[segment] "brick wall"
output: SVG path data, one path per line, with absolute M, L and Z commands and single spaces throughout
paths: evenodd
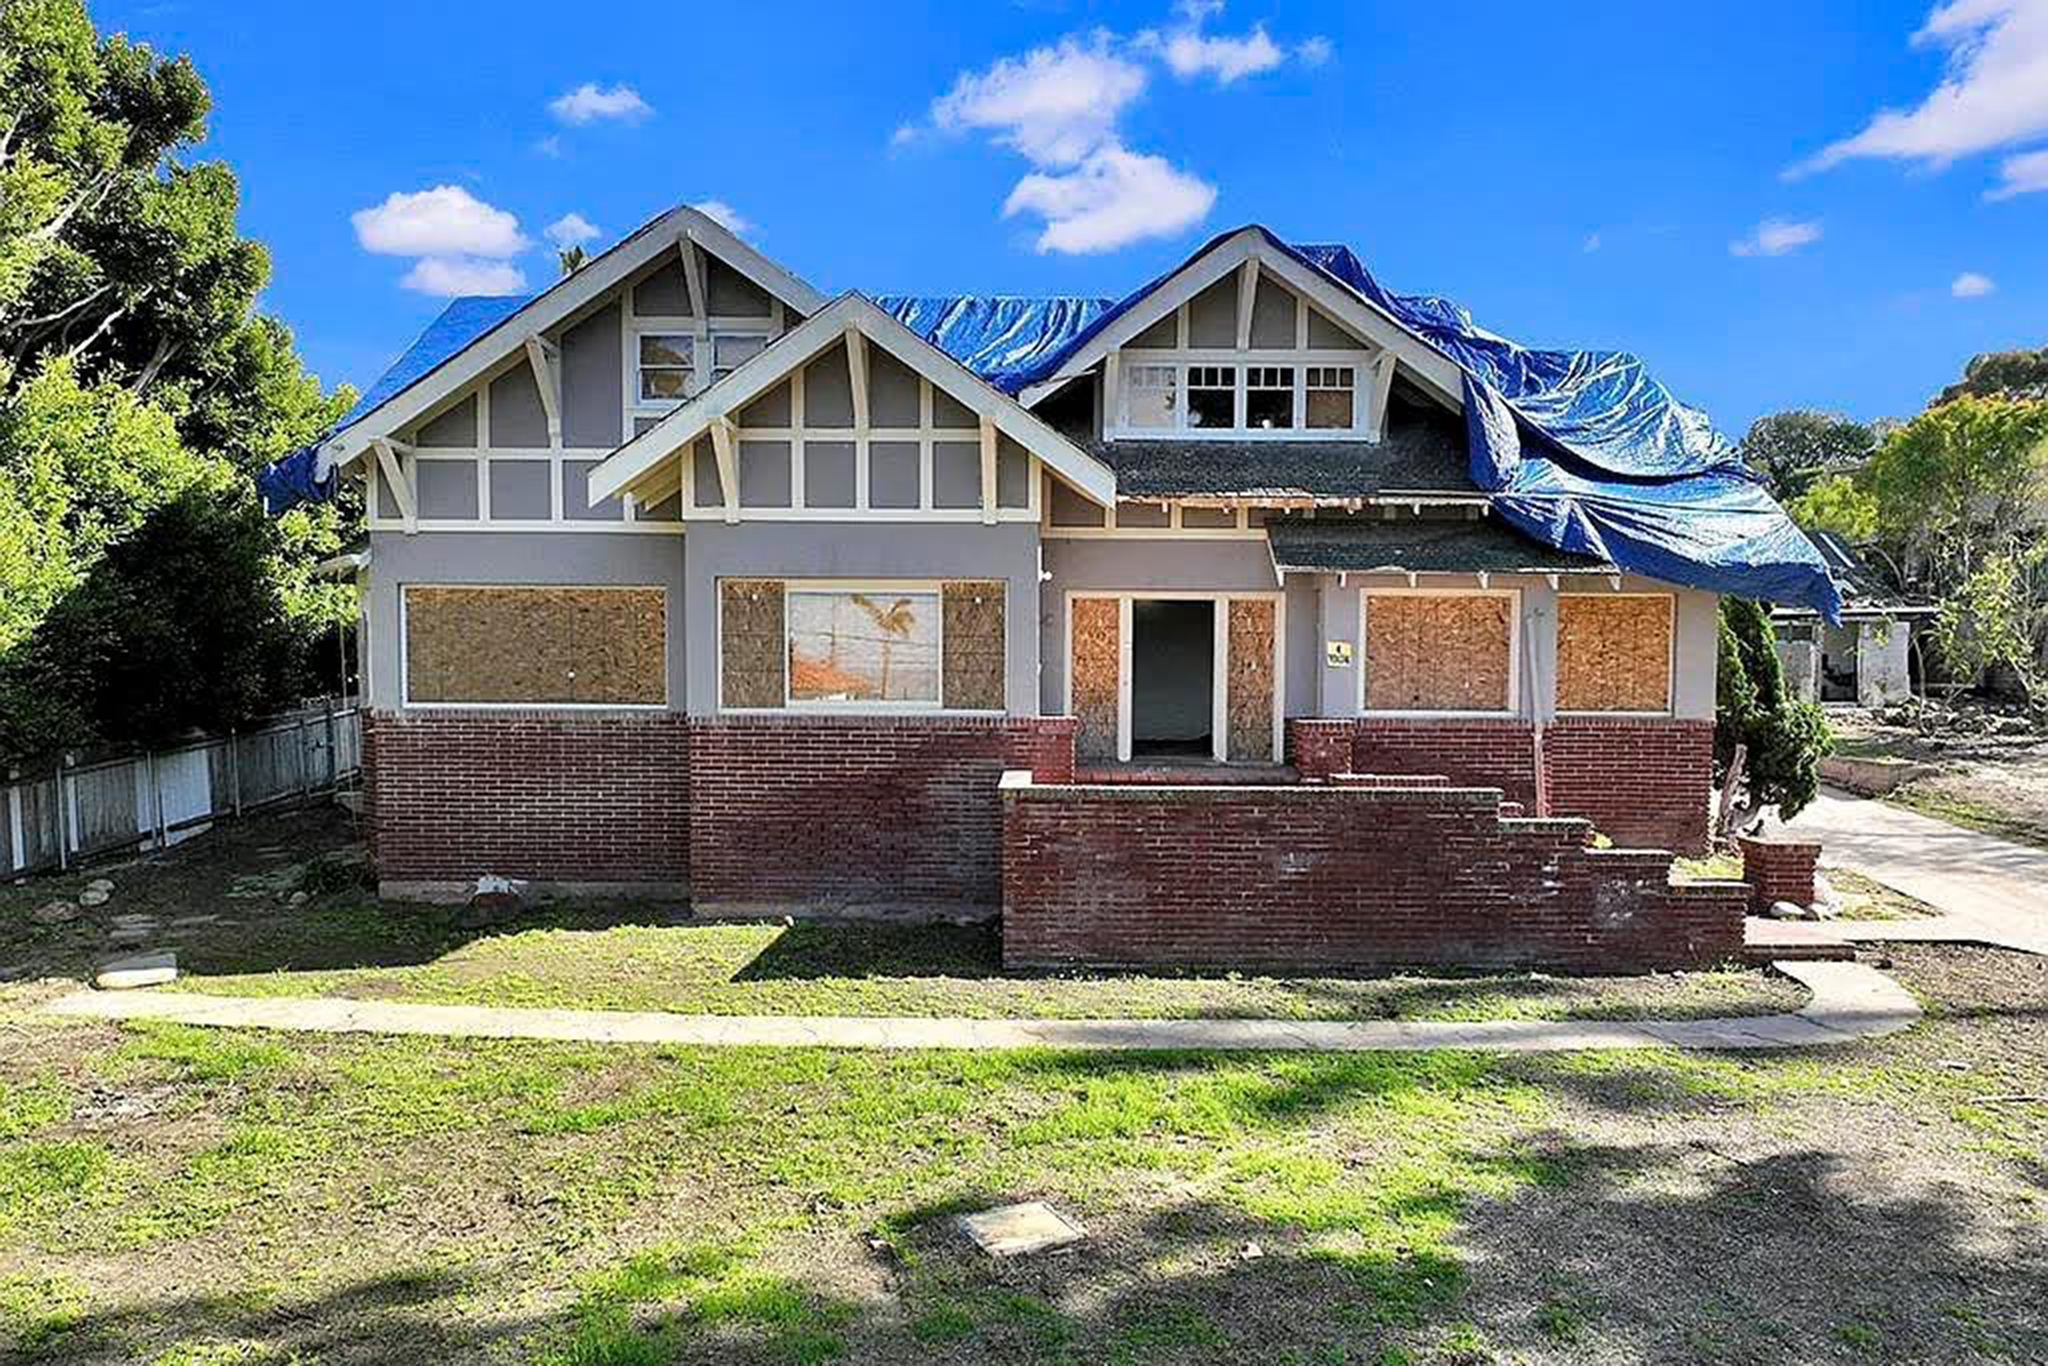
M 686 819 L 690 787 L 686 721 L 674 712 L 598 713 L 492 710 L 369 714 L 364 732 L 368 824 L 379 878 L 389 881 L 465 881 L 485 873 L 549 881 L 684 883 L 688 870 Z
M 1545 727 L 1545 776 L 1552 814 L 1584 816 L 1618 844 L 1668 849 L 1690 854 L 1704 853 L 1708 844 L 1714 724 L 1710 721 L 1663 718 L 1573 718 L 1561 718 Z
M 1357 721 L 1351 766 L 1360 773 L 1444 775 L 1457 784 L 1501 788 L 1508 798 L 1534 808 L 1536 773 L 1533 725 L 1520 719 L 1364 717 Z
M 869 904 L 995 907 L 999 899 L 1000 777 L 1006 769 L 1029 768 L 1063 780 L 1072 779 L 1075 722 L 1068 718 L 844 718 L 776 716 L 699 719 L 690 726 L 692 805 L 689 835 L 693 896 L 699 903 L 827 907 Z
M 1819 840 L 1781 834 L 1765 837 L 1737 836 L 1736 843 L 1742 857 L 1744 880 L 1752 891 L 1752 909 L 1758 913 L 1765 913 L 1777 902 L 1788 902 L 1801 907 L 1811 906 L 1816 898 L 1816 874 L 1821 847 Z
M 1587 849 L 1583 821 L 1502 819 L 1496 792 L 1461 788 L 1301 786 L 1275 788 L 1007 787 L 1003 795 L 1004 960 L 1012 966 L 1207 967 L 1340 970 L 1421 964 L 1537 967 L 1576 972 L 1665 970 L 1716 962 L 1740 952 L 1748 890 L 1735 883 L 1672 887 L 1668 855 Z

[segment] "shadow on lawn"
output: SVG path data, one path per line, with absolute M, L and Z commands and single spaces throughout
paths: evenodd
M 1986 1236 L 1985 1207 L 1957 1185 L 1890 1188 L 1837 1153 L 1807 1148 L 1740 1162 L 1685 1146 L 1564 1147 L 1481 1160 L 1510 1187 L 1504 1199 L 1475 1198 L 1453 1184 L 1366 1194 L 1365 1213 L 1332 1218 L 1249 1214 L 1258 1198 L 1208 1193 L 1132 1211 L 1113 1197 L 1085 1214 L 1092 1236 L 1070 1252 L 993 1262 L 965 1244 L 953 1216 L 1032 1193 L 977 1188 L 885 1213 L 869 1234 L 827 1219 L 787 1235 L 772 1265 L 726 1245 L 627 1237 L 630 1251 L 582 1276 L 580 1298 L 544 1316 L 465 1318 L 475 1306 L 508 1302 L 523 1293 L 511 1270 L 387 1275 L 307 1300 L 245 1311 L 220 1298 L 169 1298 L 84 1317 L 41 1345 L 40 1359 L 94 1362 L 146 1359 L 173 1343 L 250 1340 L 277 1355 L 194 1359 L 349 1362 L 502 1360 L 582 1366 L 655 1366 L 669 1362 L 1061 1363 L 1082 1362 L 1402 1361 L 1431 1366 L 1598 1361 L 1773 1363 L 2048 1360 L 2048 1242 L 2022 1224 Z

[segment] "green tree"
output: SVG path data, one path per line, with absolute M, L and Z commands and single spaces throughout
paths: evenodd
M 1762 476 L 1773 493 L 1780 498 L 1795 496 L 1822 473 L 1858 465 L 1872 454 L 1876 443 L 1868 426 L 1844 417 L 1810 409 L 1796 409 L 1765 415 L 1754 422 L 1737 447 L 1744 461 Z
M 1869 541 L 1877 532 L 1879 513 L 1877 502 L 1854 474 L 1828 474 L 1816 480 L 1802 493 L 1786 503 L 1786 510 L 1801 526 L 1810 530 L 1831 532 L 1854 544 Z
M 1992 555 L 2010 552 L 2039 532 L 2048 500 L 2048 403 L 1964 396 L 1928 409 L 1890 434 L 1864 472 L 1863 485 L 1876 501 L 1879 535 L 1898 551 L 1909 572 L 1922 574 L 1942 592 L 1963 583 Z
M 1744 747 L 1744 808 L 1734 823 L 1745 825 L 1765 808 L 1774 807 L 1788 819 L 1811 802 L 1818 791 L 1820 760 L 1833 749 L 1833 735 L 1818 705 L 1788 695 L 1767 607 L 1751 600 L 1723 597 L 1720 610 L 1715 753 L 1717 777 L 1725 777 L 1738 745 Z
M 1942 659 L 1956 678 L 1981 679 L 1999 668 L 2008 671 L 2028 701 L 2037 707 L 2048 701 L 2048 679 L 2043 679 L 2043 642 L 2048 640 L 2048 538 L 2020 550 L 1993 554 L 1944 599 L 1933 627 L 1933 639 Z
M 1963 397 L 1995 397 L 2038 400 L 2048 399 L 2048 347 L 2038 349 L 1985 353 L 1973 357 L 1966 367 L 1962 380 L 1945 388 L 1934 402 L 1941 405 Z
M 301 682 L 305 638 L 288 619 L 277 570 L 279 535 L 245 478 L 221 465 L 154 509 L 142 526 L 110 549 L 0 668 L 0 748 L 18 755 L 103 741 L 145 744 L 163 742 L 194 728 L 224 730 L 289 702 Z

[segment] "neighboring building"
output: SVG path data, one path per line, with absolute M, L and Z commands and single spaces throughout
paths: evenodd
M 1809 701 L 1877 707 L 1912 696 L 1916 692 L 1912 640 L 1938 612 L 1937 606 L 1899 591 L 1869 565 L 1841 537 L 1830 531 L 1808 532 L 1839 588 L 1843 599 L 1839 622 L 1829 622 L 1811 607 L 1780 605 L 1771 613 L 1777 628 L 1777 647 L 1791 692 Z
M 720 909 L 995 903 L 1003 873 L 1001 772 L 1033 769 L 1041 782 L 1224 779 L 1272 784 L 1354 770 L 1498 787 L 1530 813 L 1587 816 L 1618 843 L 1696 850 L 1705 842 L 1717 638 L 1716 595 L 1539 542 L 1508 525 L 1468 474 L 1464 371 L 1357 288 L 1256 228 L 1224 236 L 1129 301 L 828 299 L 700 214 L 678 208 L 529 302 L 459 301 L 320 450 L 323 464 L 369 482 L 370 560 L 361 574 L 370 807 L 379 876 L 390 891 L 445 891 L 487 872 L 557 884 L 680 892 Z M 1554 848 L 1531 874 L 1532 897 L 1559 886 Z M 1484 831 L 1528 834 L 1487 805 Z

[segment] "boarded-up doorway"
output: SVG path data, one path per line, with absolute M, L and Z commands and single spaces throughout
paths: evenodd
M 1136 757 L 1213 757 L 1216 704 L 1216 611 L 1214 602 L 1196 599 L 1138 599 L 1133 602 L 1131 753 Z
M 1282 602 L 1278 593 L 1181 592 L 1163 593 L 1075 592 L 1068 596 L 1068 712 L 1079 721 L 1075 752 L 1083 761 L 1180 758 L 1238 763 L 1275 763 L 1281 750 Z

